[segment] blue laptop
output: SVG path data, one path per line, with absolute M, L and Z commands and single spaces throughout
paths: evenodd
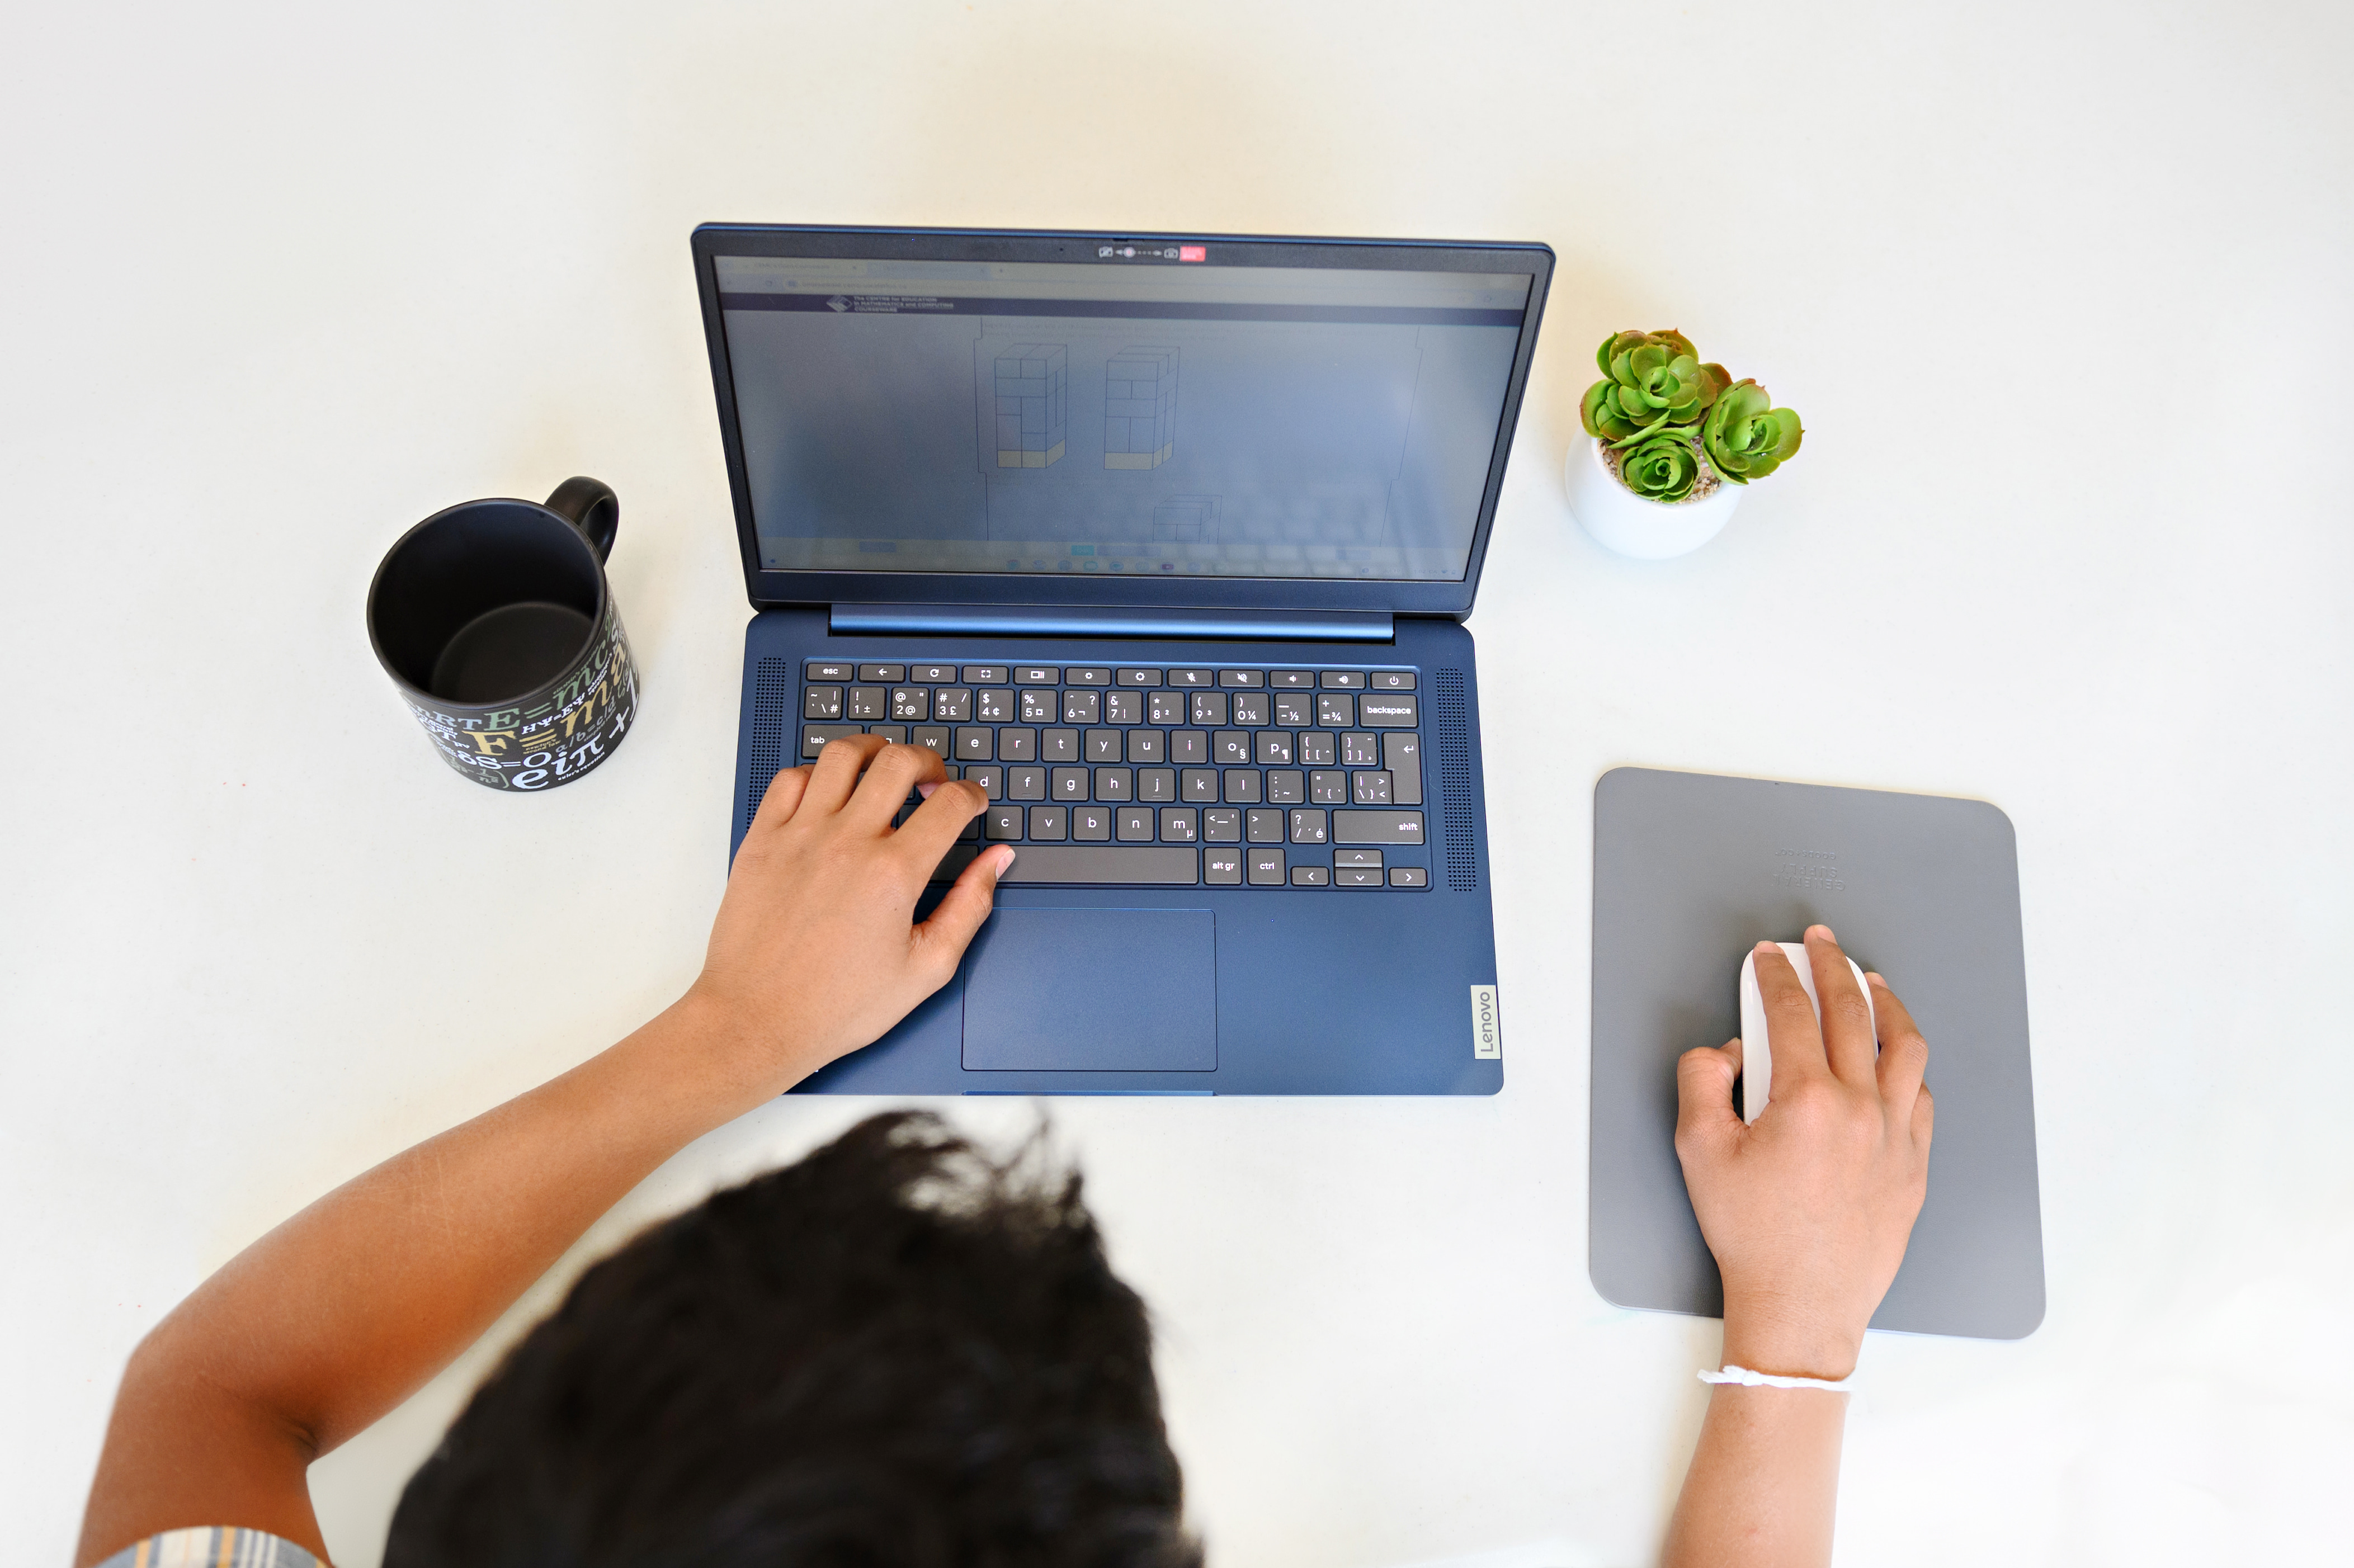
M 959 975 L 883 1040 L 814 1075 L 806 1091 L 872 1094 L 1487 1094 L 1503 1082 L 1471 610 L 1553 261 L 1541 244 L 705 225 L 692 245 L 752 617 L 746 634 L 733 835 L 739 843 L 772 777 L 859 731 L 934 749 L 991 802 L 935 874 L 936 893 L 990 842 L 1017 853 Z

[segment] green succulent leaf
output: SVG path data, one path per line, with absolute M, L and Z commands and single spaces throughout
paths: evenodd
M 1730 380 L 1721 365 L 1699 363 L 1695 348 L 1679 331 L 1664 329 L 1651 333 L 1624 331 L 1606 338 L 1597 350 L 1596 362 L 1605 377 L 1588 388 L 1581 404 L 1582 419 L 1588 433 L 1624 450 L 1664 429 L 1689 427 L 1700 423 Z
M 1672 434 L 1658 435 L 1627 453 L 1621 460 L 1620 474 L 1628 488 L 1639 496 L 1664 503 L 1680 501 L 1689 495 L 1700 473 L 1700 454 L 1684 436 Z
M 1723 477 L 1739 484 L 1767 476 L 1799 449 L 1804 431 L 1795 410 L 1773 408 L 1767 392 L 1752 379 L 1744 378 L 1723 391 L 1708 413 L 1701 433 L 1706 456 Z

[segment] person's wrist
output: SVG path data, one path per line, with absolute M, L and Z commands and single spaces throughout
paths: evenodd
M 792 1043 L 793 1031 L 776 1008 L 754 1010 L 705 976 L 699 977 L 668 1012 L 697 1058 L 699 1069 L 710 1074 L 748 1108 L 790 1088 L 822 1063 L 802 1062 Z
M 1828 1313 L 1786 1302 L 1738 1299 L 1729 1295 L 1725 1305 L 1723 1363 L 1766 1373 L 1840 1381 L 1852 1374 L 1859 1359 L 1862 1330 L 1833 1321 Z

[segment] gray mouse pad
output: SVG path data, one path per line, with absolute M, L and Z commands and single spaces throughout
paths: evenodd
M 1214 1071 L 1216 1067 L 1215 924 L 1209 910 L 1109 910 L 1099 908 L 1000 908 L 985 923 L 973 946 L 964 991 L 962 1065 L 979 1071 Z
M 1857 962 L 1882 973 L 1911 1011 L 1931 1049 L 1927 1080 L 1937 1107 L 1926 1199 L 1903 1264 L 1872 1327 L 1985 1338 L 2023 1338 L 2041 1321 L 2045 1299 L 2015 834 L 2007 816 L 1982 801 L 1626 768 L 1606 772 L 1596 786 L 1589 1266 L 1596 1290 L 1619 1306 L 1720 1316 L 1721 1283 L 1689 1203 L 1672 1142 L 1677 1109 L 1675 1059 L 1685 1048 L 1721 1044 L 1740 1032 L 1736 981 L 1744 954 L 1758 939 L 1795 940 L 1809 923 L 1828 923 Z

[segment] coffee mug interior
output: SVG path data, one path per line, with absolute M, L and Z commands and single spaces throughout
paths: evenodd
M 448 702 L 485 705 L 525 695 L 561 675 L 588 646 L 601 609 L 602 578 L 595 551 L 573 526 L 547 509 L 524 502 L 488 501 L 454 508 L 421 524 L 401 541 L 382 568 L 370 601 L 370 623 L 387 663 L 408 684 Z

